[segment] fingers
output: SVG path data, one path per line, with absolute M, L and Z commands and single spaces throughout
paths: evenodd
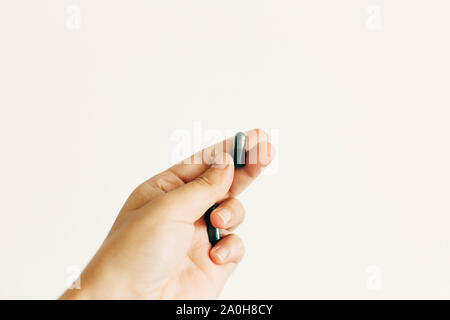
M 242 192 L 248 185 L 250 185 L 266 166 L 268 166 L 275 156 L 275 148 L 269 141 L 269 137 L 265 131 L 260 129 L 254 129 L 246 132 L 247 140 L 246 148 L 247 152 L 246 161 L 246 166 L 235 171 L 234 180 L 231 187 L 228 196 L 236 196 Z M 206 170 L 208 166 L 208 157 L 215 152 L 226 150 L 230 153 L 233 146 L 234 136 L 228 139 L 205 149 L 187 159 L 183 162 L 173 166 L 168 170 L 184 181 L 188 181 L 194 178 Z
M 227 229 L 229 231 L 233 230 L 243 222 L 245 215 L 245 210 L 243 206 L 240 201 L 234 198 L 229 198 L 221 203 L 216 209 L 212 212 L 210 217 L 212 225 L 217 228 L 223 229 Z
M 212 158 L 217 154 L 227 151 L 231 153 L 233 146 L 234 136 L 230 138 L 207 148 L 199 152 L 182 162 L 177 164 L 144 182 L 134 190 L 124 205 L 123 210 L 133 210 L 141 207 L 162 194 L 167 193 L 193 180 L 202 174 L 210 167 Z M 234 180 L 231 186 L 228 196 L 236 196 L 244 190 L 260 173 L 270 162 L 273 158 L 275 153 L 275 149 L 268 141 L 269 139 L 267 133 L 260 129 L 254 129 L 246 132 L 247 140 L 246 151 L 247 149 L 247 162 L 245 167 L 236 170 L 234 176 Z
M 227 264 L 232 262 L 237 263 L 241 261 L 245 253 L 245 249 L 244 245 L 242 241 L 238 236 L 234 234 L 230 234 L 219 241 L 210 251 L 210 257 L 212 261 L 216 264 L 221 265 Z
M 208 168 L 210 159 L 215 156 L 215 154 L 227 152 L 232 154 L 234 140 L 234 136 L 211 146 L 206 148 L 186 159 L 182 162 L 172 166 L 169 170 L 175 174 L 184 181 L 189 181 L 201 174 Z M 248 142 L 245 149 L 248 151 L 255 147 L 258 143 L 267 142 L 268 140 L 268 136 L 266 132 L 260 129 L 255 129 L 245 132 Z
M 225 153 L 216 156 L 212 165 L 202 174 L 193 180 L 166 194 L 157 200 L 151 205 L 161 208 L 162 214 L 165 214 L 177 220 L 192 223 L 202 216 L 214 203 L 219 202 L 225 198 L 232 183 L 234 174 L 233 160 L 230 155 Z

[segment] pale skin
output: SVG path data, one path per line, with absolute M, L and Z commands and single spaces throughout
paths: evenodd
M 247 163 L 244 168 L 234 169 L 232 157 L 225 152 L 225 145 L 233 140 L 225 141 L 202 151 L 200 155 L 203 161 L 194 163 L 195 155 L 186 161 L 177 164 L 144 182 L 134 190 L 125 203 L 105 240 L 100 248 L 81 275 L 81 289 L 68 289 L 60 299 L 212 299 L 217 298 L 231 274 L 244 256 L 244 246 L 242 240 L 231 232 L 243 222 L 245 214 L 244 207 L 236 197 L 255 179 L 274 157 L 274 149 L 264 131 L 256 129 L 247 132 Z M 219 207 L 211 213 L 211 222 L 215 227 L 223 229 L 223 237 L 213 248 L 209 242 L 203 215 L 214 203 L 220 203 Z M 212 162 L 204 160 L 209 157 Z

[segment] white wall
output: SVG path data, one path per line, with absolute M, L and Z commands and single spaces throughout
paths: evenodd
M 6 0 L 0 2 L 0 298 L 56 298 L 64 289 L 70 266 L 84 266 L 103 240 L 123 202 L 138 183 L 171 165 L 174 146 L 171 136 L 178 129 L 192 130 L 197 120 L 205 130 L 261 127 L 279 132 L 279 163 L 277 173 L 264 176 L 241 197 L 249 215 L 238 232 L 247 244 L 247 255 L 225 288 L 221 298 L 450 298 L 450 204 L 449 200 L 450 185 L 450 59 L 450 2 L 443 0 L 404 0 L 204 1 Z M 81 10 L 81 24 L 77 25 L 76 11 L 65 11 L 73 4 Z

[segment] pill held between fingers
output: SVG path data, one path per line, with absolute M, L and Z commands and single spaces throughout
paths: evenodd
M 235 135 L 234 148 L 234 164 L 236 168 L 240 168 L 245 166 L 246 160 L 246 145 L 247 139 L 245 133 L 241 132 L 239 132 Z
M 218 207 L 218 204 L 214 204 L 213 206 L 209 208 L 207 212 L 205 214 L 205 221 L 207 225 L 207 227 L 208 237 L 210 242 L 214 247 L 214 244 L 218 242 L 221 238 L 221 230 L 218 228 L 216 228 L 212 225 L 210 217 L 212 212 Z

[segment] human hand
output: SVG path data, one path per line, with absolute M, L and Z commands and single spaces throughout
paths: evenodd
M 241 238 L 230 232 L 243 222 L 245 213 L 242 204 L 235 197 L 247 187 L 271 161 L 274 155 L 274 148 L 268 141 L 267 134 L 261 130 L 252 130 L 246 133 L 248 138 L 247 149 L 248 153 L 246 167 L 234 170 L 232 157 L 225 152 L 224 146 L 229 145 L 232 138 L 203 150 L 186 161 L 177 164 L 165 171 L 151 178 L 136 188 L 127 200 L 120 212 L 111 230 L 100 248 L 81 275 L 81 290 L 67 290 L 60 298 L 67 299 L 210 299 L 218 296 L 227 280 L 245 253 Z M 211 221 L 214 226 L 221 229 L 224 236 L 213 248 L 209 242 L 203 215 L 214 203 L 221 203 L 211 214 Z M 199 156 L 202 160 L 200 164 L 194 161 Z M 208 164 L 210 158 L 214 159 L 213 164 Z

